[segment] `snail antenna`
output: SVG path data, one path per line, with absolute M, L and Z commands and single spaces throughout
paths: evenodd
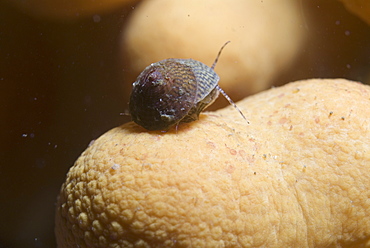
M 241 115 L 247 122 L 249 124 L 250 124 L 248 120 L 246 118 L 242 112 L 232 100 L 226 93 L 218 84 L 216 87 L 219 92 L 221 92 L 221 93 L 226 99 Z M 219 51 L 217 56 L 211 68 L 214 70 L 215 67 L 217 63 L 222 51 L 227 44 L 231 42 L 229 41 L 227 41 L 221 48 Z
M 131 115 L 128 109 L 123 110 L 125 111 L 119 113 L 120 116 L 131 116 Z
M 247 122 L 249 124 L 250 124 L 248 120 L 246 118 L 242 112 L 227 94 L 223 90 L 218 84 L 216 87 L 219 92 L 221 92 L 221 93 L 228 101 L 241 115 Z
M 227 41 L 220 49 L 216 58 L 211 68 L 214 70 L 215 67 L 217 63 L 222 51 L 227 44 L 231 42 L 229 41 Z

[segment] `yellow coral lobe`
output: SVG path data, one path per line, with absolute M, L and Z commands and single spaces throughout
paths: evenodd
M 323 80 L 316 79 L 293 83 L 266 91 L 237 103 L 250 121 L 249 126 L 232 107 L 213 112 L 202 113 L 198 122 L 183 124 L 166 133 L 147 131 L 132 122 L 113 129 L 103 135 L 81 155 L 69 172 L 61 190 L 57 205 L 56 220 L 56 234 L 58 247 L 318 247 L 365 247 L 370 237 L 370 87 L 342 79 Z

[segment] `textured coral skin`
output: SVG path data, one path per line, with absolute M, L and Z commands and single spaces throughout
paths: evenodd
M 87 148 L 70 170 L 62 187 L 57 205 L 56 220 L 56 234 L 58 247 L 318 247 L 365 247 L 370 237 L 370 87 L 341 79 L 326 80 L 310 80 L 293 83 L 266 91 L 237 103 L 250 121 L 249 126 L 231 106 L 216 112 L 201 113 L 199 121 L 184 124 L 166 133 L 146 131 L 132 122 L 111 130 L 103 135 Z

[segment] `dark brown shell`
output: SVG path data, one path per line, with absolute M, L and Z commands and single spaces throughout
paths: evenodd
M 180 122 L 190 122 L 198 119 L 199 113 L 216 99 L 218 95 L 217 85 L 220 77 L 208 66 L 198 61 L 190 59 L 166 59 L 150 65 L 140 74 L 135 82 L 134 82 L 129 104 L 130 113 L 134 122 L 149 130 L 167 130 L 172 126 Z

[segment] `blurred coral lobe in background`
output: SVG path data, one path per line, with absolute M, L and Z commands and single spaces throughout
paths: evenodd
M 0 110 L 3 118 L 0 123 L 1 145 L 0 151 L 3 162 L 0 167 L 2 177 L 0 191 L 0 247 L 55 247 L 54 220 L 56 199 L 67 172 L 90 142 L 109 130 L 130 120 L 128 116 L 122 115 L 127 109 L 131 86 L 137 75 L 149 64 L 165 58 L 193 58 L 211 66 L 220 47 L 227 41 L 232 41 L 224 50 L 215 69 L 220 78 L 220 86 L 236 101 L 274 86 L 279 86 L 298 79 L 319 78 L 344 78 L 369 84 L 370 52 L 369 1 L 336 1 L 332 0 L 296 1 L 251 1 L 241 0 L 225 1 L 197 0 L 181 1 L 159 0 L 132 1 L 119 0 L 101 1 L 83 0 L 66 2 L 62 0 L 49 1 L 37 0 L 28 1 L 6 0 L 0 3 Z M 221 96 L 210 110 L 226 106 L 227 102 Z

